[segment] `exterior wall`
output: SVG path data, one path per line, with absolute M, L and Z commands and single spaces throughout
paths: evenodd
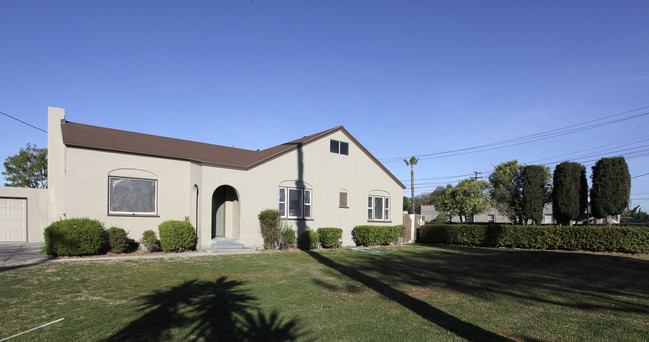
M 0 187 L 0 197 L 23 199 L 27 199 L 27 228 L 26 237 L 28 242 L 43 242 L 43 232 L 48 224 L 48 190 L 46 189 L 23 188 L 13 187 Z
M 226 236 L 240 239 L 246 246 L 259 247 L 263 245 L 257 216 L 262 209 L 278 209 L 278 190 L 280 186 L 301 188 L 305 186 L 312 191 L 312 219 L 289 219 L 288 221 L 296 231 L 301 232 L 307 229 L 315 229 L 323 227 L 337 227 L 343 229 L 343 245 L 353 245 L 351 231 L 354 226 L 366 224 L 389 225 L 402 225 L 402 193 L 403 189 L 381 169 L 343 132 L 337 131 L 329 136 L 312 142 L 279 157 L 247 171 L 204 166 L 202 180 L 204 189 L 201 199 L 202 203 L 201 227 L 211 227 L 211 195 L 221 185 L 233 186 L 238 195 L 240 210 L 240 233 L 228 232 L 226 227 Z M 391 222 L 370 222 L 367 218 L 367 196 L 371 194 L 389 196 L 391 200 Z M 332 154 L 329 149 L 330 139 L 349 142 L 349 155 Z M 339 193 L 342 189 L 348 193 L 348 208 L 339 208 Z M 205 229 L 201 231 L 204 242 L 209 240 L 211 230 Z
M 385 172 L 343 131 L 336 131 L 328 136 L 311 142 L 249 170 L 231 169 L 178 160 L 74 147 L 66 147 L 63 143 L 60 125 L 65 116 L 64 109 L 49 107 L 49 126 L 48 147 L 51 155 L 48 161 L 49 191 L 49 222 L 64 218 L 87 217 L 102 221 L 106 227 L 117 226 L 124 228 L 132 239 L 139 240 L 144 231 L 150 229 L 157 231 L 158 224 L 169 219 L 183 220 L 187 217 L 197 230 L 199 249 L 211 247 L 212 199 L 215 190 L 222 186 L 231 186 L 236 194 L 225 206 L 225 237 L 239 239 L 247 247 L 261 247 L 263 243 L 257 216 L 262 209 L 278 209 L 279 186 L 312 189 L 312 219 L 288 220 L 297 232 L 324 227 L 338 227 L 343 229 L 343 245 L 353 245 L 351 231 L 354 226 L 363 224 L 402 225 L 402 187 Z M 109 190 L 108 175 L 152 179 L 157 179 L 157 216 L 113 215 L 108 213 Z M 390 198 L 390 221 L 372 222 L 367 219 L 367 195 L 378 195 Z M 349 143 L 349 155 L 330 153 L 330 138 Z M 339 191 L 348 193 L 348 208 L 339 208 Z
M 66 148 L 63 143 L 61 127 L 61 123 L 65 118 L 65 110 L 61 108 L 48 107 L 48 190 L 49 212 L 48 223 L 64 218 L 66 210 L 65 203 L 66 159 Z
M 145 230 L 151 229 L 157 232 L 157 228 L 160 223 L 168 219 L 181 220 L 192 216 L 190 208 L 193 186 L 190 176 L 190 163 L 176 160 L 68 147 L 66 155 L 67 168 L 66 197 L 65 206 L 67 210 L 64 214 L 65 218 L 86 217 L 101 220 L 106 227 L 117 226 L 125 229 L 131 238 L 139 240 Z M 157 179 L 157 215 L 153 216 L 123 215 L 108 214 L 109 187 L 108 182 L 108 176 L 116 176 L 152 179 Z

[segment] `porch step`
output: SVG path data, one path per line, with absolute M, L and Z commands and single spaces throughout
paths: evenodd
M 240 240 L 231 238 L 215 238 L 213 239 L 212 240 L 212 249 L 239 249 L 244 248 L 244 245 L 240 243 Z
M 240 240 L 231 238 L 213 238 L 212 241 L 212 246 L 210 250 L 205 251 L 210 253 L 229 254 L 237 254 L 255 253 L 259 252 L 250 248 L 245 248 L 243 244 L 241 244 Z

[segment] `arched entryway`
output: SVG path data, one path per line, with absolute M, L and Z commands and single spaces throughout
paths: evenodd
M 222 237 L 238 238 L 239 234 L 239 198 L 235 189 L 227 184 L 219 187 L 214 191 L 212 198 L 211 232 L 211 238 Z

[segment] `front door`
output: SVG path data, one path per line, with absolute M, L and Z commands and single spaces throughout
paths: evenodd
M 212 238 L 225 236 L 225 216 L 226 198 L 226 194 L 227 190 L 221 186 L 214 192 L 212 202 L 212 232 L 211 236 Z
M 213 236 L 214 237 L 222 237 L 226 234 L 224 234 L 225 219 L 225 201 L 222 201 L 218 207 L 215 214 L 215 230 Z

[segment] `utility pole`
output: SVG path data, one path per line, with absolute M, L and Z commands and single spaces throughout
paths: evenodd
M 482 178 L 483 177 L 478 177 L 478 174 L 482 174 L 480 173 L 482 172 L 474 171 L 475 177 L 476 182 L 478 179 L 478 178 Z

